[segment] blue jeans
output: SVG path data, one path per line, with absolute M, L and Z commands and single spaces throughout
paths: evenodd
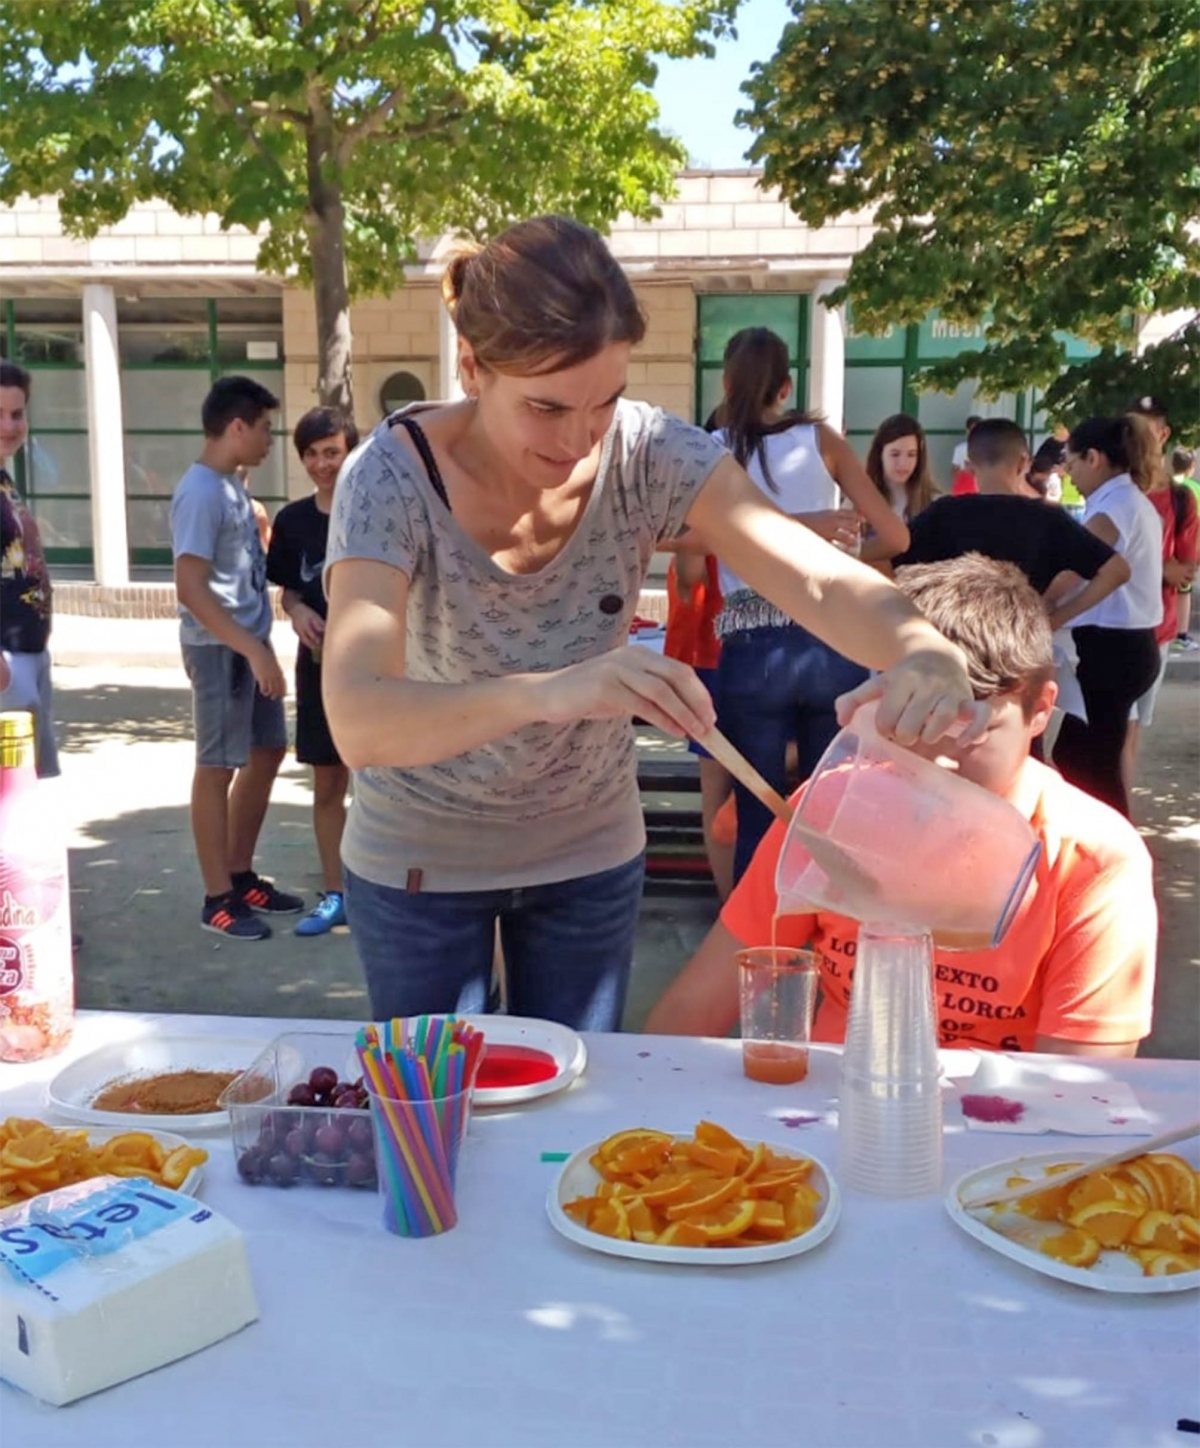
M 834 705 L 838 696 L 860 685 L 870 671 L 842 656 L 799 625 L 760 627 L 735 633 L 723 639 L 719 670 L 719 726 L 729 740 L 779 793 L 786 792 L 786 754 L 789 743 L 797 745 L 800 777 L 806 780 L 838 729 Z M 737 821 L 734 879 L 741 879 L 774 816 L 740 784 L 735 782 Z
M 366 976 L 374 1020 L 432 1012 L 478 1013 L 487 1010 L 497 920 L 504 952 L 510 1013 L 558 1022 L 579 1030 L 617 1031 L 620 1027 L 631 967 L 644 875 L 643 854 L 625 864 L 587 877 L 514 889 L 415 893 L 367 881 L 346 870 L 346 906 L 353 939 Z

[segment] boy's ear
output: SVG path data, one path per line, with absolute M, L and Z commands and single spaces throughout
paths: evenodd
M 1058 697 L 1058 685 L 1052 678 L 1044 683 L 1034 701 L 1030 719 L 1030 739 L 1040 737 L 1048 726 Z

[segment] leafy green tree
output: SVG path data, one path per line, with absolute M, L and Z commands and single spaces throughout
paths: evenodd
M 991 395 L 1056 379 L 1066 360 L 1057 332 L 1086 338 L 1104 349 L 1089 367 L 1108 393 L 1128 398 L 1145 390 L 1138 378 L 1152 371 L 1182 417 L 1200 416 L 1196 329 L 1181 334 L 1157 363 L 1130 355 L 1138 317 L 1197 305 L 1200 270 L 1200 0 L 791 0 L 795 21 L 786 28 L 774 57 L 755 68 L 744 89 L 752 104 L 738 119 L 757 133 L 750 153 L 801 218 L 816 228 L 847 210 L 871 208 L 878 231 L 854 259 L 846 287 L 828 301 L 852 300 L 856 327 L 868 331 L 919 320 L 935 307 L 953 323 L 986 323 L 985 346 L 927 367 L 920 382 L 947 390 L 974 376 Z M 1057 409 L 1094 394 L 1077 368 L 1050 400 Z
M 268 227 L 257 259 L 262 269 L 310 282 L 315 293 L 322 402 L 351 405 L 350 295 L 392 290 L 417 254 L 417 239 L 453 229 L 479 237 L 525 214 L 560 209 L 601 227 L 622 210 L 648 217 L 658 196 L 668 195 L 685 151 L 655 128 L 654 57 L 707 54 L 732 23 L 738 0 L 203 0 L 0 0 L 0 201 L 27 194 L 58 194 L 64 227 L 82 237 L 119 220 L 137 200 L 162 197 L 182 213 L 216 212 L 226 226 Z

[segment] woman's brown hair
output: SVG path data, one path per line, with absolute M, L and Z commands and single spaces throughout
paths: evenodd
M 909 414 L 899 413 L 886 418 L 879 426 L 872 440 L 865 465 L 866 471 L 880 493 L 891 502 L 891 493 L 883 473 L 882 454 L 884 447 L 905 437 L 914 436 L 918 443 L 918 457 L 916 467 L 905 485 L 905 521 L 910 520 L 927 507 L 933 500 L 934 488 L 929 462 L 926 434 L 918 420 Z
M 534 376 L 567 369 L 590 359 L 612 342 L 640 343 L 645 333 L 645 320 L 631 284 L 597 232 L 567 217 L 549 215 L 518 223 L 482 247 L 462 246 L 447 266 L 442 283 L 443 297 L 460 334 L 470 343 L 479 364 L 491 371 L 519 376 Z
M 715 414 L 717 425 L 724 430 L 726 444 L 740 465 L 746 467 L 751 456 L 756 456 L 765 482 L 772 492 L 779 492 L 770 476 L 763 439 L 801 424 L 812 424 L 818 420 L 814 414 L 793 410 L 773 420 L 768 415 L 791 376 L 788 349 L 782 338 L 766 327 L 753 327 L 737 332 L 726 345 L 723 362 L 724 397 Z

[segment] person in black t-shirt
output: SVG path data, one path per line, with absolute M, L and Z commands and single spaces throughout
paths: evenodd
M 321 653 L 327 609 L 322 577 L 334 489 L 340 468 L 359 440 L 355 424 L 333 408 L 315 408 L 306 413 L 297 424 L 292 441 L 316 490 L 311 497 L 284 506 L 274 518 L 267 561 L 267 578 L 283 588 L 283 606 L 300 641 L 296 663 L 296 759 L 314 767 L 314 827 L 324 887 L 316 906 L 296 925 L 296 935 L 321 935 L 346 922 L 340 848 L 344 822 L 348 772 L 332 740 L 321 696 Z
M 939 499 L 910 523 L 911 539 L 909 550 L 894 560 L 894 566 L 945 561 L 972 552 L 1017 565 L 1047 602 L 1053 628 L 1057 630 L 1124 584 L 1130 576 L 1129 565 L 1114 549 L 1058 507 L 1043 500 L 1025 481 L 1030 461 L 1025 435 L 1016 424 L 1005 419 L 986 419 L 971 429 L 968 451 L 980 493 Z

